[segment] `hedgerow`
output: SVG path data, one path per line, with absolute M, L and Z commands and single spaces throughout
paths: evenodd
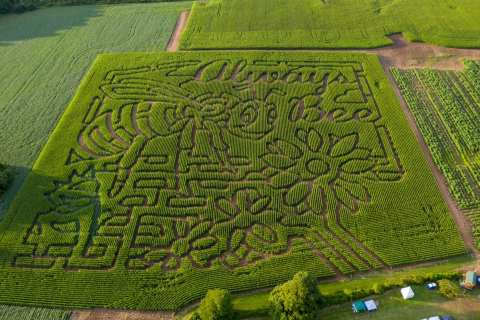
M 143 309 L 174 309 L 203 296 L 208 289 L 219 288 L 237 291 L 276 285 L 288 279 L 299 270 L 306 270 L 318 278 L 384 268 L 462 254 L 465 249 L 431 174 L 376 57 L 357 54 L 231 52 L 199 53 L 187 52 L 172 54 L 124 54 L 99 56 L 52 135 L 0 227 L 0 301 L 55 306 L 83 307 L 100 306 Z
M 142 3 L 165 2 L 186 1 L 188 0 L 0 0 L 0 14 L 13 13 L 23 13 L 27 11 L 32 11 L 42 7 L 70 5 L 104 4 L 134 3 Z
M 435 162 L 445 177 L 452 195 L 461 208 L 465 210 L 473 225 L 473 231 L 478 243 L 480 234 L 480 226 L 478 213 L 480 208 L 480 126 L 477 125 L 480 121 L 480 75 L 478 62 L 468 61 L 463 72 L 431 70 L 393 70 L 394 75 L 405 99 L 414 115 Z

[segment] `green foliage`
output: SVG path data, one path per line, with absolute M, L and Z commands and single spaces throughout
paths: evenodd
M 194 4 L 187 28 L 183 34 L 181 45 L 182 49 L 222 48 L 365 48 L 385 46 L 392 43 L 387 35 L 403 32 L 406 37 L 413 41 L 419 41 L 454 47 L 480 47 L 480 22 L 477 18 L 480 14 L 480 3 L 476 0 L 451 0 L 447 1 L 427 0 L 334 0 L 330 1 L 310 0 L 210 0 L 206 2 L 200 1 Z
M 201 302 L 198 310 L 198 314 L 201 320 L 232 320 L 235 318 L 234 315 L 233 308 L 232 310 L 231 296 L 228 290 L 217 289 L 213 289 L 208 291 L 205 297 Z
M 4 305 L 0 305 L 0 319 L 5 320 L 69 320 L 71 313 L 67 311 L 51 309 L 47 309 L 31 307 L 8 306 Z
M 270 294 L 269 300 L 271 305 L 271 310 L 273 319 L 278 320 L 311 320 L 316 319 L 316 315 L 323 300 L 316 286 L 316 280 L 312 275 L 307 272 L 299 272 L 289 281 L 274 288 Z
M 202 320 L 202 319 L 199 313 L 195 311 L 195 312 L 192 313 L 188 319 L 191 320 Z
M 120 51 L 154 51 L 163 50 L 170 36 L 180 12 L 191 7 L 189 2 L 108 6 L 80 6 L 43 9 L 21 15 L 1 16 L 0 21 L 0 62 L 1 68 L 0 87 L 3 88 L 0 97 L 0 139 L 1 143 L 0 162 L 18 168 L 12 188 L 18 188 L 35 161 L 41 148 L 46 142 L 49 135 L 74 94 L 81 80 L 97 54 L 104 52 Z M 12 199 L 4 197 L 0 206 L 0 215 L 4 214 L 6 208 Z
M 447 298 L 452 299 L 456 298 L 460 296 L 460 289 L 458 284 L 448 279 L 442 279 L 438 281 L 439 289 L 438 289 L 440 294 Z
M 119 308 L 174 309 L 203 296 L 207 290 L 220 287 L 235 291 L 278 285 L 300 270 L 310 271 L 316 277 L 340 275 L 463 254 L 465 249 L 431 174 L 376 57 L 354 53 L 262 52 L 180 52 L 174 53 L 99 55 L 57 126 L 1 225 L 0 265 L 0 301 L 76 307 L 106 306 Z M 19 279 L 41 286 L 17 286 Z M 350 297 L 364 293 L 352 290 Z
M 40 7 L 45 7 L 67 5 L 107 4 L 132 3 L 146 3 L 161 2 L 165 2 L 186 1 L 184 0 L 0 0 L 0 14 L 13 13 L 23 13 L 28 11 L 32 11 Z
M 473 61 L 467 61 L 464 72 L 429 70 L 392 70 L 405 99 L 413 113 L 432 155 L 435 164 L 439 167 L 447 181 L 451 193 L 461 208 L 465 210 L 473 225 L 473 233 L 480 242 L 480 200 L 478 187 L 480 183 L 480 124 L 480 65 Z

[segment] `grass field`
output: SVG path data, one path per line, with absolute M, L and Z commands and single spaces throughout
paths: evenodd
M 182 39 L 181 48 L 186 49 L 221 48 L 366 48 L 383 46 L 392 43 L 385 35 L 402 32 L 408 39 L 455 47 L 480 47 L 480 22 L 477 18 L 480 14 L 480 2 L 475 0 L 338 0 L 211 0 L 194 4 L 189 22 Z
M 299 270 L 308 270 L 320 277 L 340 275 L 463 254 L 465 249 L 432 176 L 376 57 L 357 54 L 281 53 L 216 53 L 139 54 L 101 55 L 84 79 L 76 95 L 53 133 L 0 227 L 0 301 L 53 306 L 83 307 L 102 306 L 143 309 L 174 309 L 202 296 L 208 288 L 225 287 L 235 291 L 270 286 L 287 279 Z
M 474 234 L 477 238 L 477 246 L 480 242 L 480 126 L 480 64 L 470 61 L 463 72 L 430 70 L 394 70 L 393 73 L 405 99 L 413 113 L 436 164 L 440 168 L 448 183 L 451 193 L 459 205 L 470 216 L 474 229 Z
M 1 143 L 0 162 L 16 167 L 19 173 L 13 187 L 0 204 L 0 212 L 4 211 L 17 191 L 41 149 L 74 93 L 82 77 L 98 53 L 107 52 L 136 51 L 163 51 L 173 29 L 180 11 L 190 7 L 190 2 L 163 4 L 141 4 L 106 6 L 80 6 L 43 9 L 19 15 L 2 15 L 0 19 L 0 61 L 1 69 L 0 86 L 2 90 L 0 96 L 0 139 Z

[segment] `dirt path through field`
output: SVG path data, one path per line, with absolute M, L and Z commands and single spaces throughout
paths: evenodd
M 185 27 L 188 19 L 189 13 L 189 11 L 182 11 L 178 19 L 174 30 L 167 45 L 166 50 L 168 52 L 174 52 L 178 50 L 179 46 L 180 38 L 181 34 Z
M 475 245 L 475 242 L 472 233 L 472 228 L 467 216 L 460 210 L 450 193 L 447 184 L 443 175 L 434 162 L 429 150 L 417 125 L 413 115 L 407 105 L 396 83 L 390 70 L 391 66 L 391 61 L 387 61 L 385 57 L 380 57 L 380 61 L 400 103 L 401 107 L 412 130 L 430 167 L 435 178 L 440 191 L 458 227 L 462 237 L 468 249 L 474 254 L 476 259 L 480 260 L 480 254 Z

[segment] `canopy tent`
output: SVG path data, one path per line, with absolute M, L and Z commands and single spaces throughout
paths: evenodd
M 414 297 L 414 292 L 410 286 L 409 286 L 401 289 L 401 293 L 404 300 L 410 299 Z

